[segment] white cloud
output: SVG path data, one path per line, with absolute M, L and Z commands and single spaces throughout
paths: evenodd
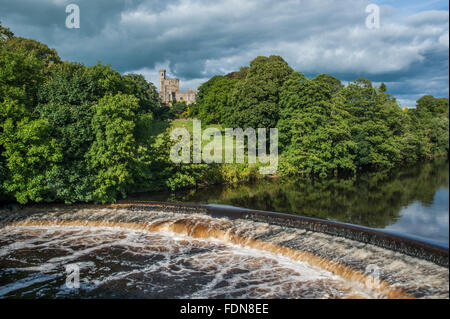
M 171 0 L 167 1 L 143 0 L 124 1 L 119 0 L 77 1 L 81 9 L 81 27 L 79 31 L 67 30 L 64 26 L 65 13 L 58 8 L 46 7 L 52 2 L 59 5 L 65 1 L 48 0 L 40 6 L 29 0 L 17 0 L 1 9 L 0 19 L 21 35 L 29 34 L 56 48 L 64 59 L 80 61 L 91 64 L 101 60 L 123 72 L 133 70 L 143 74 L 152 82 L 159 83 L 158 71 L 162 66 L 181 79 L 183 88 L 192 88 L 213 75 L 231 72 L 248 63 L 258 55 L 282 55 L 294 69 L 310 74 L 329 73 L 350 80 L 362 76 L 370 77 L 377 81 L 407 83 L 393 85 L 397 93 L 403 94 L 402 100 L 412 100 L 427 87 L 438 95 L 448 94 L 448 78 L 441 77 L 448 72 L 449 27 L 448 11 L 429 10 L 405 15 L 400 8 L 385 4 L 381 8 L 381 29 L 370 29 L 365 27 L 367 0 L 250 0 L 246 1 L 234 0 L 209 1 L 205 0 Z M 35 11 L 50 12 L 48 16 L 36 15 Z M 417 91 L 405 92 L 409 88 Z M 385 3 L 394 5 L 393 0 Z

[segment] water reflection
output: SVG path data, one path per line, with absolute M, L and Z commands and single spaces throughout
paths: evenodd
M 253 183 L 223 186 L 213 186 L 185 192 L 136 195 L 131 199 L 200 203 L 226 204 L 241 207 L 287 213 L 333 220 L 377 228 L 381 228 L 418 236 L 449 245 L 449 189 L 449 162 L 440 160 L 406 169 L 398 170 L 389 173 L 383 172 L 364 174 L 355 179 L 340 179 L 316 180 L 301 178 L 285 178 L 257 181 Z
M 393 224 L 386 227 L 387 230 L 391 230 L 402 233 L 412 234 L 420 237 L 432 239 L 439 242 L 449 244 L 449 193 L 448 189 L 440 189 L 435 194 L 433 203 L 430 205 L 424 205 L 419 201 L 414 202 L 410 205 L 402 209 L 399 213 L 401 217 L 398 221 Z

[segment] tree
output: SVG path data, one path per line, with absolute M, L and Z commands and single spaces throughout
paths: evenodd
M 448 117 L 442 116 L 436 117 L 431 121 L 432 132 L 430 138 L 432 146 L 432 154 L 435 156 L 440 156 L 444 155 L 448 156 L 449 150 L 449 121 Z
M 206 124 L 215 124 L 227 122 L 226 119 L 230 117 L 233 112 L 230 100 L 230 94 L 237 82 L 237 81 L 225 76 L 215 76 L 201 85 L 198 90 L 198 97 L 196 103 L 196 107 L 198 111 L 198 118 L 202 120 Z
M 183 113 L 187 111 L 188 107 L 185 101 L 175 101 L 174 103 L 173 101 L 171 108 L 172 112 L 175 116 L 176 117 L 180 117 Z
M 51 49 L 46 45 L 42 43 L 35 40 L 19 37 L 10 37 L 2 44 L 6 49 L 12 51 L 24 51 L 34 55 L 40 60 L 44 62 L 44 63 L 47 68 L 52 66 L 52 65 L 61 63 L 61 60 L 57 53 L 55 49 Z
M 280 91 L 283 84 L 288 78 L 293 71 L 285 61 L 281 57 L 276 56 L 265 57 L 261 56 L 256 58 L 251 62 L 245 79 L 238 82 L 232 92 L 231 97 L 231 103 L 234 108 L 234 112 L 230 117 L 228 125 L 234 127 L 240 127 L 244 129 L 249 127 L 256 128 L 261 127 L 270 128 L 276 127 L 279 115 L 278 104 Z
M 395 99 L 381 90 L 374 88 L 369 80 L 363 78 L 359 78 L 341 91 L 342 95 L 345 100 L 346 108 L 351 116 L 349 123 L 352 129 L 352 139 L 357 145 L 356 164 L 358 168 L 379 169 L 392 168 L 402 160 L 401 151 L 401 139 L 404 129 L 404 115 L 397 103 Z
M 51 103 L 77 105 L 85 103 L 95 103 L 108 93 L 115 94 L 119 92 L 126 92 L 129 88 L 130 83 L 123 80 L 123 78 L 120 73 L 113 69 L 108 65 L 103 65 L 99 63 L 90 67 L 85 67 L 83 64 L 65 62 L 56 66 L 50 75 L 50 79 L 43 84 L 40 90 L 39 102 L 43 104 Z
M 11 32 L 9 28 L 5 27 L 3 27 L 1 21 L 0 22 L 0 44 L 1 44 L 6 40 L 13 37 L 14 36 L 13 32 Z
M 436 98 L 430 95 L 426 95 L 417 100 L 416 105 L 416 109 L 412 109 L 407 115 L 408 119 L 408 139 L 405 144 L 408 149 L 414 149 L 417 155 L 411 157 L 412 161 L 416 158 L 431 158 L 437 156 L 448 155 L 449 146 L 448 133 L 449 105 L 449 100 L 446 98 Z
M 16 198 L 19 203 L 26 203 L 30 201 L 38 202 L 46 200 L 56 200 L 52 193 L 52 187 L 47 178 L 52 170 L 62 159 L 60 148 L 56 140 L 50 137 L 50 125 L 45 119 L 31 120 L 27 117 L 16 123 L 11 117 L 3 123 L 3 132 L 0 141 L 4 148 L 3 156 L 6 158 L 6 165 L 8 169 L 7 177 L 4 183 L 4 187 L 7 193 L 12 194 Z
M 22 50 L 14 51 L 9 51 L 0 44 L 0 194 L 6 191 L 15 192 L 10 183 L 5 189 L 7 179 L 12 177 L 9 167 L 15 168 L 9 157 L 14 155 L 12 142 L 6 145 L 7 142 L 16 140 L 13 134 L 19 133 L 10 132 L 9 140 L 6 139 L 5 127 L 11 129 L 18 126 L 18 122 L 25 118 L 31 116 L 37 101 L 37 94 L 39 86 L 43 80 L 43 63 L 34 56 Z M 9 35 L 10 33 L 2 28 L 1 32 L 5 34 Z M 20 200 L 26 200 L 27 196 L 26 192 Z M 18 127 L 23 128 L 23 125 Z
M 293 72 L 285 82 L 280 92 L 279 101 L 279 119 L 277 123 L 277 127 L 279 131 L 279 146 L 282 151 L 291 143 L 292 133 L 292 124 L 293 114 L 297 113 L 301 106 L 301 97 L 300 95 L 302 91 L 303 83 L 307 78 L 300 72 Z
M 331 94 L 335 94 L 345 87 L 344 86 L 339 79 L 333 76 L 325 74 L 320 74 L 316 76 L 314 80 L 323 84 L 329 85 L 331 92 Z
M 136 112 L 139 108 L 139 101 L 136 97 L 119 93 L 115 95 L 109 94 L 101 98 L 94 108 L 94 114 L 92 120 L 92 127 L 95 135 L 95 139 L 90 148 L 87 155 L 90 164 L 90 168 L 95 171 L 94 182 L 95 189 L 94 194 L 95 200 L 104 203 L 114 201 L 120 196 L 125 197 L 135 181 L 137 161 L 135 155 L 137 151 L 137 143 L 134 135 L 135 129 L 135 116 Z
M 125 92 L 134 96 L 139 99 L 139 107 L 138 113 L 149 112 L 156 113 L 161 106 L 161 104 L 158 99 L 158 94 L 156 88 L 153 83 L 147 82 L 144 77 L 144 76 L 136 74 L 128 74 L 123 77 L 127 88 Z
M 63 160 L 48 174 L 47 178 L 52 187 L 52 191 L 58 199 L 68 203 L 80 201 L 90 201 L 94 199 L 94 177 L 96 173 L 90 166 L 87 160 L 86 155 L 95 139 L 95 134 L 93 130 L 91 121 L 95 111 L 95 103 L 107 94 L 116 94 L 120 90 L 126 90 L 130 84 L 123 79 L 119 73 L 108 66 L 98 64 L 91 67 L 86 67 L 81 64 L 64 62 L 55 66 L 44 85 L 41 86 L 39 97 L 40 103 L 36 110 L 39 117 L 46 120 L 50 125 L 49 133 L 60 145 Z
M 61 62 L 56 51 L 39 42 L 14 36 L 11 30 L 0 25 L 0 200 L 6 195 L 15 197 L 20 203 L 45 201 L 84 202 L 112 202 L 134 191 L 184 188 L 210 182 L 237 181 L 255 176 L 256 166 L 240 165 L 173 164 L 170 160 L 170 149 L 174 142 L 169 137 L 170 122 L 165 120 L 180 116 L 196 115 L 206 123 L 221 123 L 229 127 L 279 128 L 281 156 L 280 171 L 289 174 L 306 174 L 324 176 L 366 169 L 384 170 L 395 167 L 403 162 L 413 163 L 421 159 L 448 154 L 449 99 L 424 96 L 418 100 L 416 109 L 400 110 L 394 97 L 388 95 L 384 83 L 377 88 L 367 79 L 361 78 L 346 87 L 335 77 L 323 73 L 310 80 L 299 72 L 294 72 L 282 58 L 277 56 L 257 57 L 248 66 L 224 76 L 215 76 L 200 86 L 197 103 L 188 107 L 185 102 L 174 102 L 171 108 L 159 101 L 155 86 L 141 75 L 131 74 L 123 76 L 108 65 L 99 64 L 89 67 L 77 63 Z
M 22 104 L 30 111 L 36 106 L 38 89 L 44 80 L 43 71 L 45 67 L 43 62 L 38 59 L 33 55 L 22 50 L 14 51 L 10 51 L 0 45 L 0 103 L 8 99 L 15 100 Z
M 431 95 L 426 95 L 418 99 L 416 103 L 416 109 L 419 114 L 423 117 L 433 117 L 443 115 L 448 117 L 449 111 L 449 102 L 448 98 L 436 98 Z
M 225 77 L 232 79 L 239 80 L 243 80 L 246 78 L 248 71 L 249 67 L 245 66 L 242 66 L 239 71 L 228 73 L 230 74 L 225 75 Z
M 335 174 L 346 171 L 354 172 L 356 168 L 354 161 L 354 155 L 355 143 L 351 141 L 351 133 L 348 121 L 349 115 L 344 108 L 344 101 L 341 96 L 333 96 L 331 87 L 316 80 L 303 79 L 303 75 L 294 73 L 290 80 L 286 81 L 285 86 L 286 91 L 281 94 L 281 103 L 283 118 L 278 126 L 291 128 L 287 135 L 284 130 L 283 140 L 288 144 L 283 155 L 286 159 L 281 168 L 287 173 L 296 173 L 326 176 L 330 172 Z
M 93 198 L 94 187 L 93 178 L 94 171 L 90 169 L 85 156 L 94 140 L 95 136 L 91 124 L 94 109 L 91 103 L 86 102 L 80 105 L 76 105 L 53 103 L 44 104 L 39 106 L 38 110 L 41 118 L 47 120 L 50 126 L 49 133 L 60 145 L 63 160 L 48 174 L 47 178 L 52 187 L 53 192 L 58 199 L 62 200 L 66 203 L 72 203 L 82 201 L 91 201 Z

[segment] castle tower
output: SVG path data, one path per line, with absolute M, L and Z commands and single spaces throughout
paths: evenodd
M 165 87 L 166 71 L 167 70 L 160 70 L 160 92 L 164 94 L 161 95 L 164 95 L 165 91 L 164 87 Z
M 172 79 L 166 78 L 166 70 L 163 69 L 159 71 L 160 73 L 160 89 L 159 96 L 162 101 L 168 103 L 169 105 L 174 101 L 185 101 L 189 104 L 195 102 L 196 96 L 196 92 L 188 90 L 188 92 L 184 93 L 179 88 L 180 84 L 180 80 L 176 78 Z
M 166 79 L 166 70 L 160 70 L 160 77 L 161 81 L 162 79 Z
M 165 89 L 166 83 L 165 84 L 166 76 L 166 70 L 160 70 L 160 92 L 159 94 L 161 98 L 164 102 L 165 99 L 166 93 L 166 87 Z

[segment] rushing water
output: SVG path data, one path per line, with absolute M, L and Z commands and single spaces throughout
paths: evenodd
M 258 219 L 243 217 L 232 219 L 208 216 L 202 207 L 191 210 L 178 205 L 122 204 L 107 206 L 33 206 L 15 211 L 8 208 L 0 208 L 0 298 L 80 298 L 353 298 L 358 297 L 379 298 L 448 298 L 448 268 L 437 263 L 355 240 Z M 334 179 L 318 181 L 299 179 L 262 180 L 255 183 L 195 190 L 183 193 L 159 194 L 155 197 L 144 194 L 134 197 L 138 199 L 230 204 L 236 206 L 289 213 L 335 220 L 419 236 L 448 245 L 448 162 L 436 162 L 388 175 L 380 173 L 364 175 L 355 180 Z M 67 265 L 79 267 L 80 288 L 71 290 L 66 284 Z
M 301 178 L 286 178 L 261 180 L 251 183 L 223 186 L 212 186 L 181 192 L 134 195 L 132 199 L 159 201 L 224 204 L 247 208 L 280 212 L 313 217 L 384 229 L 421 237 L 447 245 L 449 244 L 449 161 L 437 160 L 433 162 L 406 169 L 402 169 L 389 173 L 371 173 L 362 175 L 353 180 L 343 179 L 312 180 Z
M 125 205 L 90 207 L 33 207 L 17 212 L 0 210 L 0 297 L 38 298 L 43 297 L 93 297 L 208 298 L 336 298 L 359 297 L 404 298 L 414 297 L 427 298 L 448 298 L 448 269 L 435 263 L 353 240 L 287 226 L 282 226 L 244 218 L 232 219 L 211 217 L 200 210 L 193 212 L 173 207 L 169 210 L 150 205 Z M 66 286 L 66 266 L 77 265 L 80 270 L 80 289 L 71 289 Z
M 342 298 L 356 296 L 374 297 L 376 294 L 365 291 L 361 285 L 351 284 L 327 271 L 256 249 L 251 249 L 212 240 L 201 240 L 180 236 L 117 228 L 87 227 L 6 227 L 0 237 L 0 297 L 80 297 L 113 298 L 117 297 L 136 298 L 298 298 Z M 80 267 L 80 289 L 70 289 L 66 287 L 66 277 L 65 266 L 75 264 Z

